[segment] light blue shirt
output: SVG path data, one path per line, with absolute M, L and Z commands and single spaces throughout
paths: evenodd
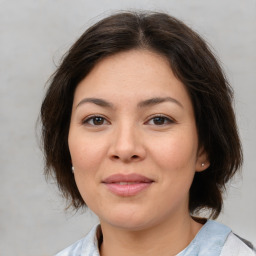
M 220 255 L 221 252 L 225 242 L 228 236 L 231 232 L 230 228 L 217 222 L 210 220 L 208 220 L 188 246 L 188 247 L 178 254 L 177 256 L 211 256 L 215 256 Z
M 239 239 L 231 232 L 231 229 L 224 225 L 214 221 L 208 220 L 200 230 L 192 241 L 184 250 L 180 252 L 177 256 L 246 256 L 255 255 L 252 250 L 248 247 Z M 56 256 L 100 256 L 98 248 L 97 229 L 99 225 L 95 225 L 91 230 L 86 237 L 80 240 L 57 254 Z M 234 248 L 234 243 L 235 245 L 238 248 Z

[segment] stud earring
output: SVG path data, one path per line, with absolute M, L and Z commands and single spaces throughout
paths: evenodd
M 205 163 L 201 163 L 201 166 L 204 167 L 205 165 Z
M 71 170 L 72 168 L 72 173 L 74 173 L 74 166 L 72 166 L 72 167 Z

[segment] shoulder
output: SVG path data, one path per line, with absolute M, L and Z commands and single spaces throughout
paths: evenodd
M 179 256 L 188 256 L 192 255 L 205 256 L 205 255 L 210 256 L 217 256 L 215 255 L 224 256 L 256 256 L 256 255 L 252 248 L 250 248 L 251 244 L 235 235 L 230 228 L 216 221 L 208 220 L 204 225 L 190 244 Z
M 231 232 L 227 238 L 224 245 L 222 250 L 220 256 L 256 256 L 255 250 L 252 248 L 252 244 L 245 240 L 240 238 L 233 233 Z
M 71 245 L 55 255 L 56 256 L 68 256 L 79 255 L 82 253 L 80 253 L 82 249 L 84 243 L 84 239 L 86 238 L 84 238 Z
M 70 246 L 63 250 L 54 256 L 99 256 L 98 243 L 97 235 L 98 225 L 95 225 L 91 230 L 84 238 L 76 242 Z

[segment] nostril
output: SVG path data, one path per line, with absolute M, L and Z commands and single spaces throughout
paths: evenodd
M 138 155 L 134 155 L 129 159 L 137 159 L 140 157 Z M 113 155 L 113 158 L 115 159 L 119 159 L 121 158 L 117 155 Z

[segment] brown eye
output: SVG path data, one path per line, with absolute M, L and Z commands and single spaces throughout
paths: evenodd
M 92 116 L 88 118 L 83 121 L 83 124 L 85 124 L 93 126 L 99 126 L 103 125 L 108 124 L 108 123 L 104 117 L 98 116 Z
M 165 124 L 166 120 L 166 118 L 164 117 L 156 117 L 154 118 L 153 119 L 153 123 L 156 125 L 161 125 Z
M 160 126 L 170 124 L 175 122 L 171 119 L 165 116 L 156 116 L 152 118 L 147 122 L 147 123 L 151 125 L 155 125 Z
M 104 118 L 100 117 L 94 117 L 92 120 L 93 124 L 96 125 L 102 125 L 104 122 Z

